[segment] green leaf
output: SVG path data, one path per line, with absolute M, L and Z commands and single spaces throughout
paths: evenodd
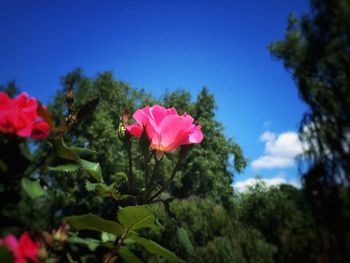
M 100 240 L 98 240 L 90 238 L 81 238 L 76 235 L 72 235 L 74 236 L 69 237 L 68 242 L 72 243 L 86 246 L 90 251 L 94 252 L 96 249 L 98 247 L 102 245 Z
M 70 216 L 65 218 L 68 223 L 69 224 L 74 228 L 78 230 L 90 230 L 102 232 L 107 232 L 115 235 L 116 236 L 121 236 L 124 232 L 124 230 L 122 226 L 116 222 L 108 220 L 106 220 L 96 215 L 92 214 L 84 214 L 86 215 L 74 216 Z
M 0 245 L 0 256 L 1 262 L 8 263 L 14 262 L 14 259 L 13 254 L 6 246 Z
M 102 232 L 101 235 L 101 239 L 103 242 L 107 242 L 112 241 L 114 242 L 116 238 L 115 235 L 105 232 Z
M 86 148 L 81 147 L 77 147 L 71 146 L 73 147 L 69 147 L 70 149 L 80 156 L 89 156 L 97 154 L 97 152 L 93 150 Z
M 97 190 L 96 189 L 96 183 L 91 183 L 90 181 L 86 181 L 85 186 L 86 190 L 90 192 L 93 191 Z
M 162 256 L 170 262 L 181 262 L 181 263 L 185 262 L 185 261 L 179 258 L 172 252 L 165 248 L 159 244 L 151 240 L 146 239 L 142 237 L 134 235 L 129 235 L 128 239 L 133 241 L 144 247 L 149 253 L 158 255 Z
M 77 171 L 79 168 L 80 170 L 80 166 L 76 164 L 63 164 L 65 165 L 60 165 L 52 167 L 53 166 L 49 166 L 48 169 L 50 171 L 64 172 L 69 173 Z
M 101 197 L 103 197 L 110 196 L 114 191 L 116 195 L 118 192 L 116 188 L 115 190 L 114 184 L 109 185 L 109 186 L 103 183 L 91 183 L 90 181 L 86 181 L 85 188 L 86 186 L 87 191 L 97 191 Z
M 118 251 L 118 252 L 125 263 L 141 263 L 144 262 L 140 259 L 126 247 L 122 246 L 121 246 Z
M 63 138 L 54 138 L 50 139 L 50 141 L 53 146 L 55 152 L 57 156 L 58 157 L 62 159 L 72 160 L 75 161 L 79 161 L 80 159 L 77 153 L 76 153 L 67 146 L 66 145 L 63 140 Z
M 88 102 L 82 106 L 79 110 L 77 114 L 77 120 L 80 121 L 84 118 L 85 118 L 91 115 L 95 110 L 99 102 L 99 97 L 96 98 Z
M 97 194 L 103 198 L 110 197 L 116 200 L 121 200 L 131 197 L 128 195 L 124 195 L 119 192 L 115 185 L 116 184 L 107 185 L 103 183 L 91 183 L 90 181 L 86 181 L 86 182 L 85 186 L 87 191 L 96 191 Z
M 128 177 L 127 177 L 126 173 L 122 172 L 118 172 L 116 175 L 116 180 L 119 184 L 120 183 L 123 181 L 127 182 L 128 181 Z
M 177 238 L 180 244 L 183 245 L 183 246 L 188 254 L 192 256 L 193 256 L 197 255 L 195 254 L 193 246 L 190 240 L 187 232 L 184 228 L 178 227 L 176 231 Z
M 124 227 L 128 229 L 128 231 L 133 230 L 135 230 L 143 228 L 154 228 L 158 229 L 160 228 L 159 224 L 156 224 L 155 215 L 156 214 L 145 205 L 141 205 L 143 206 L 131 206 L 123 208 L 120 209 L 117 216 L 119 221 Z
M 34 181 L 27 178 L 22 178 L 21 183 L 22 188 L 29 197 L 33 199 L 36 199 L 43 195 L 45 192 L 41 186 L 39 180 L 34 180 Z
M 99 183 L 103 182 L 101 167 L 99 163 L 96 163 L 81 159 L 80 162 L 81 165 L 84 170 L 90 175 Z

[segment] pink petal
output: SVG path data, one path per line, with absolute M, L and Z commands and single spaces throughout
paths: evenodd
M 30 137 L 32 134 L 33 129 L 34 125 L 32 124 L 29 125 L 29 123 L 27 126 L 19 130 L 18 130 L 16 134 L 19 136 L 24 137 Z
M 150 108 L 150 113 L 152 118 L 155 122 L 156 125 L 159 126 L 164 118 L 165 117 L 169 115 L 178 115 L 175 109 L 173 108 L 167 109 L 161 106 L 157 105 L 154 106 Z
M 142 127 L 148 123 L 149 123 L 150 115 L 146 113 L 149 113 L 149 106 L 148 106 L 142 109 L 137 110 L 133 115 L 133 117 L 140 126 Z
M 142 129 L 139 125 L 135 124 L 134 124 L 127 126 L 126 129 L 130 134 L 137 137 L 137 138 L 141 138 L 140 137 L 142 133 Z
M 17 238 L 13 235 L 10 235 L 6 236 L 6 237 L 3 242 L 10 250 L 14 252 L 17 251 L 18 247 L 18 243 Z
M 47 138 L 49 134 L 50 130 L 50 128 L 49 124 L 44 121 L 40 121 L 35 123 L 32 130 L 31 137 L 38 140 Z
M 148 106 L 144 108 L 136 111 L 133 115 L 133 117 L 141 127 L 145 127 L 146 129 L 147 134 L 150 139 L 154 137 L 158 134 L 159 134 L 159 128 L 156 124 L 153 118 L 151 117 L 150 108 L 149 106 Z
M 189 143 L 194 143 L 198 144 L 202 141 L 204 137 L 202 132 L 201 129 L 200 131 L 201 127 L 202 126 L 198 125 L 196 126 L 195 126 L 194 130 L 193 128 L 189 135 Z
M 183 138 L 180 143 L 181 145 L 192 144 L 194 143 L 199 144 L 203 139 L 203 134 L 200 129 L 201 129 L 201 126 L 199 125 L 195 126 L 194 124 L 187 132 L 187 135 L 183 137 Z
M 3 111 L 1 110 L 6 109 L 10 106 L 11 106 L 12 102 L 8 95 L 4 92 L 0 92 L 0 111 Z
M 19 240 L 18 250 L 23 257 L 27 258 L 36 263 L 38 263 L 37 255 L 40 247 L 40 243 L 32 240 L 28 232 L 24 232 L 21 236 Z
M 170 151 L 178 147 L 186 135 L 186 131 L 192 126 L 193 118 L 185 118 L 181 116 L 171 115 L 167 115 L 163 120 L 160 126 L 161 142 L 161 147 L 165 148 L 166 151 Z M 154 144 L 153 140 L 151 144 Z
M 20 108 L 24 115 L 26 115 L 28 119 L 35 119 L 39 117 L 37 114 L 37 101 L 35 98 L 31 97 L 26 93 L 21 93 L 21 94 L 17 96 L 14 100 L 14 103 Z

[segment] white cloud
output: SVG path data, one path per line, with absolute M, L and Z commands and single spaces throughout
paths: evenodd
M 276 136 L 276 134 L 269 131 L 264 132 L 260 137 L 260 140 L 263 141 L 270 141 L 275 140 Z
M 279 168 L 290 167 L 294 165 L 294 161 L 295 157 L 303 152 L 303 146 L 296 132 L 292 132 L 290 131 L 282 133 L 278 135 L 269 131 L 265 131 L 260 137 L 261 141 L 265 142 L 265 147 L 264 154 L 252 162 L 252 169 L 264 169 Z
M 294 165 L 294 159 L 292 158 L 288 158 L 276 156 L 264 155 L 266 156 L 262 156 L 252 162 L 252 165 L 253 169 L 265 169 L 278 168 L 282 168 L 289 167 Z
M 236 191 L 240 192 L 244 192 L 248 190 L 248 187 L 255 185 L 259 180 L 264 182 L 268 187 L 276 186 L 282 184 L 289 184 L 294 186 L 295 187 L 300 188 L 301 186 L 300 182 L 296 179 L 288 180 L 286 178 L 287 175 L 283 172 L 281 172 L 274 177 L 272 178 L 263 178 L 259 179 L 255 178 L 249 178 L 243 181 L 236 182 L 233 186 Z

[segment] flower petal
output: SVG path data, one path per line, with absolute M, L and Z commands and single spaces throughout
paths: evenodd
M 193 122 L 193 118 L 185 118 L 181 116 L 173 115 L 167 115 L 163 120 L 160 126 L 161 142 L 160 141 L 161 148 L 163 148 L 167 150 L 165 151 L 170 151 L 178 147 L 183 139 L 187 136 L 186 131 L 191 127 Z M 152 140 L 152 144 L 154 143 Z
M 130 125 L 126 126 L 126 130 L 132 135 L 138 138 L 140 138 L 142 133 L 142 129 L 139 125 L 135 124 Z
M 173 108 L 167 109 L 159 105 L 154 105 L 154 106 L 150 108 L 150 113 L 152 118 L 155 122 L 156 125 L 159 126 L 164 118 L 169 115 L 178 115 L 175 109 L 176 108 Z

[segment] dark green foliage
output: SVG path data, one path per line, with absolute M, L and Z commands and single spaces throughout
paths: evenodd
M 304 157 L 310 162 L 304 168 L 304 179 L 305 193 L 312 206 L 319 224 L 323 226 L 319 234 L 323 242 L 319 257 L 325 258 L 325 262 L 341 262 L 345 258 L 350 258 L 349 242 L 350 226 L 350 190 L 349 186 L 350 180 L 350 89 L 350 2 L 346 0 L 312 0 L 312 13 L 304 16 L 299 20 L 294 17 L 290 17 L 285 39 L 272 44 L 270 48 L 273 55 L 284 62 L 285 67 L 291 71 L 298 87 L 300 96 L 309 107 L 309 111 L 304 116 L 300 130 L 302 139 L 308 143 L 309 148 Z
M 275 262 L 295 262 L 312 261 L 312 257 L 318 250 L 319 242 L 315 226 L 315 222 L 309 208 L 304 199 L 301 191 L 290 185 L 280 185 L 279 187 L 269 188 L 261 181 L 259 183 L 251 187 L 249 191 L 240 195 L 238 204 L 239 208 L 238 212 L 239 220 L 247 225 L 252 227 L 260 231 L 266 239 L 267 242 L 274 244 L 278 247 L 278 251 L 275 255 Z
M 260 232 L 239 222 L 222 206 L 217 204 L 213 200 L 194 197 L 186 199 L 173 201 L 171 205 L 171 209 L 177 216 L 177 223 L 183 227 L 189 234 L 190 239 L 195 248 L 195 256 L 188 254 L 183 246 L 173 237 L 176 230 L 176 224 L 167 215 L 160 204 L 158 208 L 159 217 L 165 228 L 161 235 L 158 234 L 158 240 L 162 243 L 168 243 L 171 248 L 179 255 L 185 258 L 187 257 L 190 262 L 273 262 L 273 255 L 277 249 L 271 244 L 267 243 Z

